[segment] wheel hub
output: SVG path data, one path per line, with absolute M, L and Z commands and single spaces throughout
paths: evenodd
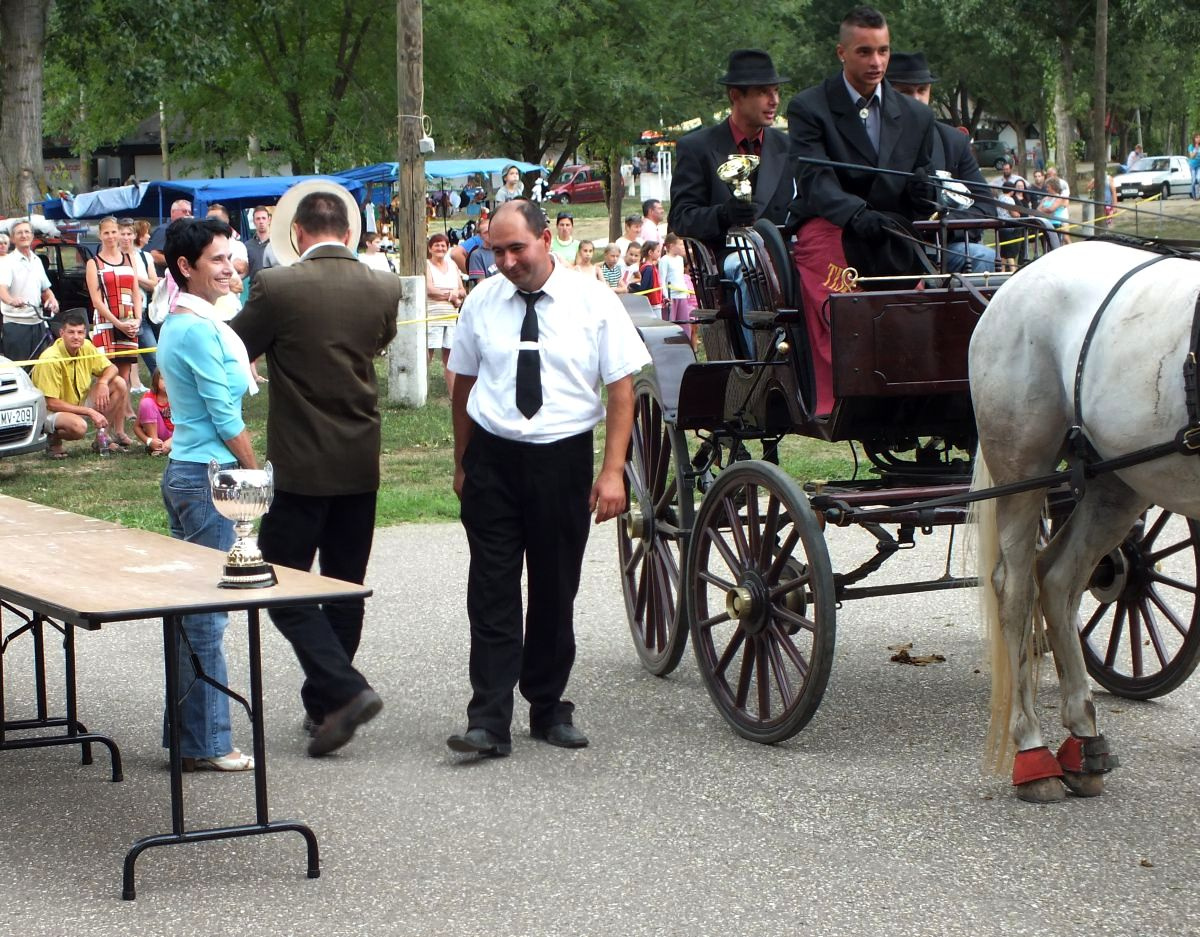
M 1130 581 L 1130 563 L 1123 550 L 1119 547 L 1100 560 L 1089 581 L 1089 592 L 1096 601 L 1105 604 L 1115 602 L 1121 597 Z
M 760 575 L 752 571 L 747 571 L 737 586 L 730 589 L 726 595 L 726 610 L 732 620 L 736 620 L 744 631 L 750 634 L 757 634 L 765 628 L 767 620 L 767 612 L 770 606 L 768 590 Z
M 630 509 L 622 516 L 627 536 L 632 540 L 640 540 L 648 543 L 653 537 L 653 529 L 652 519 L 643 513 L 641 505 L 631 500 Z

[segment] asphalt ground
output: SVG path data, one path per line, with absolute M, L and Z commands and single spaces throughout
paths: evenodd
M 675 675 L 659 680 L 641 669 L 630 642 L 618 580 L 612 524 L 593 533 L 577 607 L 578 659 L 569 692 L 592 747 L 567 752 L 528 739 L 525 709 L 518 704 L 511 758 L 468 762 L 446 750 L 445 737 L 464 727 L 467 641 L 464 601 L 467 547 L 458 525 L 414 525 L 379 531 L 369 580 L 374 589 L 359 663 L 386 701 L 384 712 L 340 753 L 318 761 L 305 757 L 298 694 L 300 675 L 289 646 L 267 625 L 263 631 L 272 817 L 308 821 L 321 841 L 322 877 L 306 880 L 302 839 L 292 834 L 152 849 L 138 861 L 138 900 L 120 901 L 121 859 L 134 838 L 169 829 L 168 777 L 161 738 L 161 628 L 152 622 L 117 625 L 78 636 L 80 716 L 90 729 L 111 734 L 122 747 L 126 780 L 112 785 L 102 752 L 88 768 L 67 748 L 0 753 L 0 935 L 663 935 L 795 933 L 825 935 L 1196 935 L 1200 864 L 1197 828 L 1200 686 L 1195 679 L 1158 702 L 1136 703 L 1097 693 L 1101 725 L 1122 760 L 1104 797 L 1036 808 L 1016 801 L 1006 780 L 980 773 L 987 695 L 973 590 L 850 602 L 839 612 L 836 660 L 828 692 L 814 720 L 792 741 L 768 748 L 738 739 L 710 704 L 689 651 Z M 188 821 L 193 826 L 252 821 L 254 800 L 249 776 L 185 775 Z M 893 560 L 876 581 L 913 579 L 942 572 L 944 541 L 937 535 Z M 5 658 L 8 717 L 19 718 L 33 705 L 26 642 L 13 642 Z M 859 531 L 837 530 L 828 537 L 836 569 L 858 563 L 866 546 Z M 890 662 L 888 646 L 912 642 L 914 654 L 942 653 L 946 662 L 917 668 Z M 1038 703 L 1052 744 L 1060 742 L 1056 689 L 1047 678 Z M 246 677 L 243 628 L 237 618 L 227 641 L 234 684 Z M 235 740 L 249 745 L 248 723 L 235 716 Z

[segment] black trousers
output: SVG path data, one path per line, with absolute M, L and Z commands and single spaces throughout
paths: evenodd
M 592 482 L 593 456 L 591 431 L 545 446 L 499 439 L 476 426 L 462 461 L 465 475 L 460 516 L 467 533 L 471 555 L 467 591 L 471 641 L 469 670 L 473 693 L 468 708 L 468 728 L 484 728 L 505 740 L 509 740 L 515 686 L 530 704 L 530 728 L 543 728 L 572 721 L 573 704 L 562 698 L 575 657 L 573 610 L 590 523 L 588 500 Z M 523 635 L 521 581 L 523 560 L 527 568 L 528 598 Z
M 275 490 L 273 503 L 261 523 L 259 542 L 265 561 L 308 572 L 318 556 L 320 575 L 360 584 L 364 582 L 374 531 L 376 492 L 335 496 L 310 496 Z M 270 615 L 278 630 L 291 642 L 306 678 L 300 694 L 307 713 L 319 722 L 370 685 L 352 665 L 361 637 L 365 606 L 363 599 L 350 599 L 317 605 L 270 609 Z

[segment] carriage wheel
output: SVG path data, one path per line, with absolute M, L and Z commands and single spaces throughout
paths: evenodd
M 625 475 L 629 491 L 629 507 L 618 525 L 618 550 L 627 615 L 637 654 L 648 671 L 662 677 L 675 669 L 688 641 L 679 583 L 694 516 L 695 486 L 680 483 L 681 474 L 689 467 L 686 434 L 664 418 L 661 394 L 651 377 L 636 378 L 634 421 Z
M 829 557 L 817 519 L 798 485 L 778 467 L 761 461 L 738 462 L 720 473 L 703 499 L 687 554 L 688 614 L 693 647 L 707 689 L 722 714 L 739 736 L 768 745 L 791 738 L 811 719 L 821 701 L 831 669 L 835 631 L 835 594 Z
M 1200 524 L 1156 507 L 1145 513 L 1121 544 L 1098 563 L 1083 597 L 1078 623 L 1088 672 L 1099 685 L 1115 695 L 1135 699 L 1151 699 L 1173 691 L 1192 673 L 1200 659 L 1200 626 L 1197 621 L 1197 585 L 1200 580 Z

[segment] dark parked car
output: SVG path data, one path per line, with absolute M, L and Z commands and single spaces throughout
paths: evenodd
M 92 256 L 92 251 L 84 245 L 61 238 L 37 238 L 34 243 L 34 250 L 43 260 L 51 286 L 62 310 L 74 308 L 91 309 L 91 303 L 85 280 L 86 261 Z
M 1013 161 L 1014 154 L 1010 148 L 1000 140 L 977 139 L 972 142 L 972 147 L 980 168 L 991 167 L 1000 171 L 1006 161 Z

